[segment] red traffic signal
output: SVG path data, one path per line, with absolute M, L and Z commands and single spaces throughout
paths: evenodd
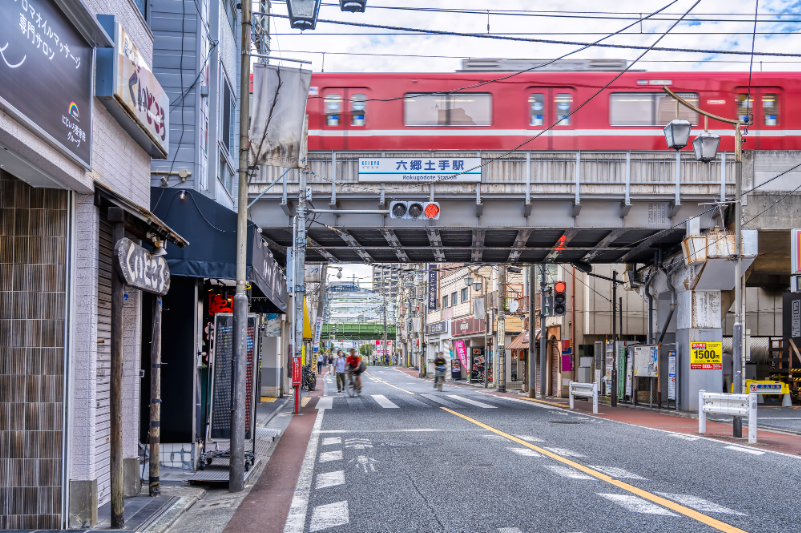
M 553 311 L 554 311 L 553 316 L 562 316 L 566 314 L 566 283 L 563 281 L 558 281 L 554 284 Z

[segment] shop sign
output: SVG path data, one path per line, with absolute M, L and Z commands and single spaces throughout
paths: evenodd
M 377 158 L 359 158 L 358 182 L 413 182 L 426 181 L 475 182 L 481 182 L 481 157 L 445 157 L 411 158 L 407 157 L 397 158 Z
M 301 377 L 302 373 L 301 366 L 301 357 L 292 357 L 292 382 L 293 386 L 297 387 L 297 386 L 301 385 Z
M 81 35 L 53 0 L 0 1 L 0 33 L 3 37 L 0 46 L 0 106 L 86 167 L 90 166 L 91 147 L 94 49 Z
M 451 331 L 453 336 L 457 336 L 484 333 L 485 327 L 485 319 L 465 318 L 451 321 Z
M 114 256 L 126 285 L 139 289 L 145 292 L 165 295 L 169 291 L 170 283 L 170 274 L 166 259 L 162 256 L 153 256 L 144 248 L 136 244 L 128 238 L 121 238 L 114 246 Z
M 461 340 L 456 340 L 453 344 L 457 354 L 457 356 L 461 362 L 464 368 L 470 368 L 468 361 L 466 346 L 465 341 Z
M 169 98 L 122 26 L 116 22 L 115 33 L 114 97 L 160 150 L 166 155 L 169 151 L 168 125 L 169 109 Z
M 430 324 L 426 325 L 426 329 L 425 333 L 429 335 L 433 335 L 442 334 L 447 332 L 447 321 L 441 321 Z
M 220 313 L 233 313 L 233 297 L 229 296 L 224 296 L 216 294 L 210 294 L 209 298 L 208 315 L 214 315 Z
M 711 370 L 722 369 L 722 342 L 693 342 L 691 345 L 691 354 L 690 369 Z
M 668 351 L 668 400 L 676 400 L 676 351 Z
M 428 311 L 436 311 L 438 302 L 438 291 L 437 276 L 438 268 L 436 264 L 429 264 L 428 273 Z

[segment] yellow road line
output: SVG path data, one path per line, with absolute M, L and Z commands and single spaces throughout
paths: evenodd
M 450 413 L 526 447 L 585 473 L 645 499 L 689 517 L 718 530 L 729 533 L 746 533 L 745 531 L 667 499 L 660 497 L 611 477 L 593 469 L 539 447 L 480 422 L 474 419 L 444 407 L 440 408 Z
M 369 376 L 373 379 L 382 383 L 386 385 L 397 389 L 412 395 L 416 394 L 414 393 L 396 386 L 389 383 L 366 372 L 364 373 Z
M 518 398 L 514 398 L 514 399 L 518 399 L 525 400 L 533 402 L 546 404 L 558 407 L 565 409 L 569 409 L 569 405 L 552 402 L 549 402 L 544 400 L 534 399 L 526 397 L 522 397 Z

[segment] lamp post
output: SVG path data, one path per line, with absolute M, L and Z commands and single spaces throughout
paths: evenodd
M 743 393 L 743 330 L 741 306 L 742 298 L 742 278 L 741 251 L 742 231 L 741 227 L 742 209 L 741 197 L 742 193 L 742 164 L 741 160 L 742 150 L 741 127 L 743 122 L 738 119 L 729 119 L 706 112 L 685 101 L 665 86 L 663 90 L 677 101 L 677 108 L 680 104 L 703 116 L 705 121 L 705 132 L 698 136 L 693 142 L 696 160 L 707 162 L 715 159 L 720 138 L 708 132 L 708 118 L 733 125 L 735 132 L 735 177 L 736 189 L 734 202 L 735 208 L 735 321 L 733 331 L 733 357 L 734 361 L 733 393 Z M 742 421 L 740 417 L 733 417 L 733 437 L 742 437 Z M 668 126 L 665 131 L 668 144 L 671 148 L 671 140 L 675 141 L 675 135 L 672 139 L 668 137 Z M 750 94 L 745 97 L 750 99 Z

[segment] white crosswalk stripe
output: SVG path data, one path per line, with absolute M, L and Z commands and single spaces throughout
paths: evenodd
M 341 485 L 345 483 L 344 475 L 344 471 L 337 471 L 328 473 L 318 474 L 317 478 L 316 489 L 328 488 L 329 487 Z
M 437 395 L 433 394 L 421 394 L 421 396 L 436 403 L 438 403 L 446 407 L 453 409 L 459 409 L 463 407 L 454 403 L 444 399 Z
M 397 405 L 388 399 L 383 395 L 372 395 L 372 397 L 381 407 L 386 408 L 399 408 Z
M 559 475 L 563 477 L 574 479 L 589 480 L 596 480 L 597 478 L 590 476 L 572 468 L 561 466 L 550 465 L 546 467 L 546 468 Z
M 714 503 L 692 495 L 678 494 L 674 494 L 657 492 L 657 494 L 667 499 L 675 501 L 680 504 L 691 508 L 701 512 L 719 513 L 723 514 L 745 516 L 746 514 Z
M 667 516 L 678 516 L 678 515 L 662 507 L 641 498 L 632 495 L 612 494 L 606 494 L 600 493 L 598 495 L 611 501 L 619 505 L 629 511 L 642 514 L 660 515 Z
M 497 533 L 522 533 L 522 531 L 518 528 L 499 528 Z
M 319 399 L 316 405 L 317 410 L 329 409 L 333 409 L 333 396 L 324 396 Z
M 347 501 L 342 501 L 334 503 L 315 507 L 312 514 L 309 532 L 314 532 L 338 526 L 349 524 L 349 510 Z
M 322 446 L 337 444 L 341 444 L 341 437 L 324 437 L 322 441 Z
M 596 470 L 608 475 L 613 478 L 620 479 L 627 479 L 646 480 L 646 478 L 617 467 L 603 466 L 591 466 L 590 467 Z
M 464 402 L 471 405 L 482 408 L 491 408 L 493 409 L 497 407 L 492 405 L 470 399 L 463 396 L 455 395 L 446 395 L 449 397 L 459 401 Z
M 565 457 L 583 458 L 585 456 L 579 453 L 569 450 L 561 448 L 551 447 L 546 447 L 545 449 L 555 454 Z
M 506 449 L 522 456 L 533 457 L 541 457 L 541 454 L 531 449 L 527 448 L 514 448 L 510 447 Z
M 337 451 L 322 452 L 319 457 L 319 463 L 329 462 L 343 459 L 342 450 L 335 450 Z

